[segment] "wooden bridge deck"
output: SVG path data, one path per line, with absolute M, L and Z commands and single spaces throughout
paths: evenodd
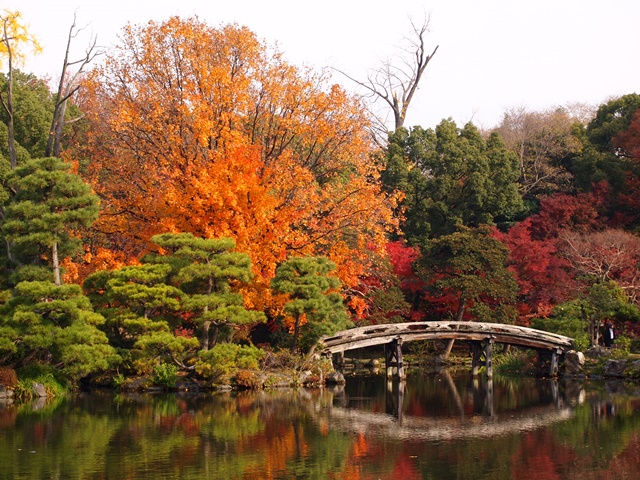
M 371 346 L 387 344 L 395 340 L 410 341 L 444 339 L 479 341 L 491 340 L 493 342 L 526 347 L 539 350 L 546 350 L 563 353 L 573 348 L 574 340 L 569 337 L 525 327 L 504 324 L 471 322 L 439 321 L 441 322 L 415 322 L 377 325 L 361 327 L 341 331 L 331 336 L 325 336 L 320 339 L 315 350 L 319 353 L 332 354 Z

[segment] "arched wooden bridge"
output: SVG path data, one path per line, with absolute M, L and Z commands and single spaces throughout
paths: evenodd
M 480 359 L 483 354 L 488 375 L 492 375 L 492 344 L 497 343 L 525 347 L 541 351 L 551 352 L 551 376 L 557 375 L 558 365 L 558 357 L 573 348 L 574 340 L 569 337 L 525 327 L 504 324 L 471 322 L 439 321 L 441 322 L 414 322 L 376 325 L 355 328 L 338 332 L 334 335 L 321 337 L 314 351 L 321 354 L 342 354 L 346 351 L 379 345 L 385 345 L 385 356 L 388 376 L 393 371 L 395 375 L 404 378 L 401 348 L 402 343 L 421 340 L 444 340 L 451 339 L 469 341 L 472 350 L 474 375 L 477 371 Z

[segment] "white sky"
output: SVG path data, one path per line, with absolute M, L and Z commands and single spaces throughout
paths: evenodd
M 247 26 L 270 45 L 277 44 L 288 60 L 297 65 L 332 66 L 364 80 L 366 72 L 397 51 L 403 37 L 410 33 L 409 16 L 418 24 L 431 11 L 430 33 L 427 39 L 429 52 L 438 44 L 439 50 L 428 67 L 420 89 L 411 106 L 406 124 L 433 127 L 444 118 L 452 117 L 460 125 L 470 120 L 480 127 L 489 128 L 498 124 L 506 108 L 521 106 L 534 110 L 575 102 L 598 105 L 611 97 L 640 91 L 640 0 L 634 0 L 328 0 L 312 2 L 297 0 L 0 0 L 0 8 L 21 11 L 33 34 L 37 35 L 44 49 L 43 54 L 30 58 L 22 70 L 56 78 L 62 61 L 68 30 L 76 10 L 79 25 L 89 25 L 86 35 L 75 42 L 75 50 L 80 54 L 88 43 L 90 30 L 98 36 L 98 43 L 107 47 L 117 42 L 117 34 L 126 23 L 143 24 L 150 20 L 163 20 L 172 15 L 189 16 L 196 14 L 212 26 L 233 22 Z M 342 77 L 337 79 L 350 90 L 355 90 L 355 85 Z

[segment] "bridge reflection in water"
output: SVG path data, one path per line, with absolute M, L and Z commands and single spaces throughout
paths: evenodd
M 320 414 L 332 428 L 347 432 L 393 438 L 439 441 L 473 437 L 482 438 L 531 430 L 569 419 L 573 416 L 573 407 L 580 396 L 580 391 L 565 387 L 561 396 L 557 379 L 534 380 L 545 389 L 544 399 L 511 411 L 497 411 L 494 393 L 494 378 L 470 377 L 462 395 L 449 372 L 445 369 L 438 377 L 438 381 L 448 389 L 447 401 L 451 410 L 447 415 L 438 414 L 430 415 L 426 412 L 422 415 L 408 414 L 404 412 L 407 382 L 387 380 L 385 398 L 385 412 L 378 411 L 374 408 L 357 408 L 358 401 L 363 402 L 366 398 L 350 395 L 343 385 L 332 388 L 333 405 Z M 423 405 L 427 411 L 430 405 Z M 415 381 L 408 384 L 416 386 Z

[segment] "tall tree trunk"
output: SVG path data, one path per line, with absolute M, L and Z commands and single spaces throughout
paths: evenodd
M 442 358 L 447 359 L 450 354 L 452 349 L 455 342 L 455 340 L 454 339 L 450 339 L 442 355 Z
M 57 242 L 54 242 L 52 248 L 52 259 L 53 265 L 54 281 L 56 286 L 61 286 L 61 279 L 59 262 L 58 253 Z
M 463 321 L 464 313 L 466 308 L 467 300 L 463 295 L 460 297 L 458 309 L 456 315 L 455 321 Z M 450 339 L 446 348 L 442 355 L 444 359 L 448 358 L 451 352 L 454 345 L 455 341 L 454 339 Z
M 463 319 L 467 302 L 466 296 L 462 295 L 461 296 L 459 302 L 458 310 L 457 311 L 455 321 L 459 321 L 457 322 L 463 321 Z
M 9 262 L 13 263 L 12 246 L 11 242 L 8 241 L 10 240 L 5 239 L 5 244 L 6 248 L 7 258 L 9 261 Z
M 8 140 L 8 145 L 10 161 L 10 166 L 11 170 L 15 169 L 17 165 L 17 156 L 15 146 L 14 118 L 13 111 L 13 79 L 12 56 L 12 52 L 9 41 L 5 45 L 7 50 L 8 62 L 7 94 L 6 103 L 4 97 L 0 96 L 4 108 L 7 114 Z
M 211 321 L 205 321 L 203 325 L 203 329 L 201 339 L 201 350 L 206 351 L 209 349 L 209 332 L 211 324 Z
M 53 156 L 60 157 L 61 149 L 61 139 L 63 131 L 64 123 L 64 119 L 66 110 L 67 100 L 64 100 L 57 111 L 57 119 L 54 119 L 54 125 L 52 125 L 54 130 L 53 149 Z M 49 153 L 45 153 L 46 156 L 50 156 L 52 152 L 47 152 Z M 49 143 L 46 147 L 49 148 Z
M 219 331 L 219 325 L 214 323 L 214 327 L 213 334 L 210 339 L 208 348 L 210 349 L 214 347 L 216 345 Z
M 67 37 L 67 43 L 56 99 L 54 106 L 54 112 L 45 151 L 45 156 L 48 157 L 52 155 L 56 157 L 60 157 L 61 147 L 61 140 L 63 129 L 65 122 L 65 114 L 68 99 L 79 89 L 79 85 L 75 85 L 78 77 L 81 73 L 86 65 L 92 61 L 96 56 L 104 52 L 100 49 L 96 49 L 96 44 L 97 38 L 93 37 L 88 48 L 86 49 L 84 58 L 74 61 L 69 61 L 70 45 L 72 40 L 82 29 L 76 29 L 76 16 L 74 13 L 74 18 Z M 80 64 L 76 72 L 68 76 L 68 70 L 70 66 Z
M 295 353 L 298 347 L 298 341 L 301 319 L 299 314 L 296 318 L 296 321 L 294 326 L 293 339 L 291 350 L 292 353 Z
M 13 92 L 12 94 L 13 74 L 10 67 L 8 83 L 7 104 L 5 108 L 8 117 L 8 121 L 7 125 L 8 129 L 8 136 L 10 163 L 11 170 L 14 170 L 17 166 L 17 156 L 15 146 L 14 120 L 13 109 Z

